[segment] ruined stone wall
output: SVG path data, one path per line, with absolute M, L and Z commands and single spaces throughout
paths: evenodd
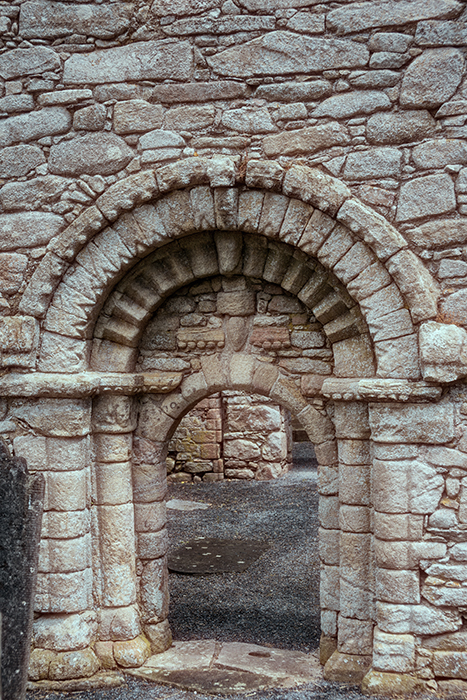
M 260 396 L 250 396 L 243 392 L 225 391 L 199 402 L 181 421 L 168 447 L 167 468 L 169 481 L 211 482 L 226 479 L 246 479 L 267 480 L 284 475 L 292 466 L 292 430 L 290 412 Z
M 46 478 L 46 499 L 40 561 L 31 678 L 49 688 L 118 682 L 118 669 L 136 666 L 169 644 L 165 506 L 167 448 L 179 422 L 197 403 L 223 391 L 258 394 L 296 415 L 315 447 L 320 469 L 322 656 L 328 678 L 356 682 L 375 693 L 465 689 L 466 506 L 467 182 L 465 49 L 467 26 L 464 0 L 407 0 L 357 3 L 302 0 L 157 0 L 153 2 L 0 2 L 0 295 L 0 434 Z M 212 298 L 197 299 L 197 310 L 177 311 L 177 304 L 191 305 L 195 285 L 210 285 Z M 278 307 L 295 303 L 295 312 Z

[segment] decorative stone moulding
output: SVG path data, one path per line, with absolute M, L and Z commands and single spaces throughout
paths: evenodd
M 208 349 L 206 350 L 222 349 L 225 344 L 225 338 L 223 330 L 219 328 L 211 329 L 182 329 L 177 332 L 177 340 L 178 348 L 182 350 L 186 349 L 191 350 L 197 349 L 201 350 Z
M 273 327 L 268 327 L 260 328 L 258 327 L 254 328 L 250 337 L 250 341 L 252 345 L 268 350 L 271 349 L 286 349 L 291 347 L 290 333 L 287 328 L 277 327 Z
M 290 201 L 297 200 L 307 204 L 326 215 L 335 217 L 372 251 L 374 258 L 388 264 L 388 268 L 401 290 L 415 323 L 437 317 L 438 286 L 419 259 L 409 251 L 399 254 L 407 248 L 407 243 L 394 227 L 376 212 L 352 197 L 350 190 L 337 179 L 308 166 L 294 165 L 286 172 L 277 162 L 253 160 L 248 162 L 245 175 L 240 171 L 238 158 L 216 156 L 211 158 L 192 157 L 151 171 L 145 171 L 124 179 L 112 186 L 97 200 L 96 205 L 85 211 L 68 227 L 52 240 L 48 247 L 49 254 L 42 260 L 24 293 L 20 307 L 22 312 L 40 318 L 44 316 L 52 295 L 69 263 L 95 234 L 123 214 L 146 202 L 164 200 L 162 195 L 206 184 L 214 189 L 215 201 L 211 216 L 193 219 L 195 209 L 186 212 L 186 203 L 179 212 L 189 213 L 182 228 L 165 229 L 161 222 L 158 227 L 159 234 L 152 233 L 151 240 L 135 230 L 120 234 L 133 255 L 141 257 L 168 239 L 186 235 L 190 231 L 211 229 L 257 231 L 263 202 L 261 196 L 255 209 L 244 218 L 238 204 L 239 187 L 245 182 L 247 187 L 282 192 Z M 323 230 L 324 238 L 311 241 L 294 225 L 294 234 L 286 228 L 282 231 L 282 240 L 295 244 L 305 252 L 314 253 L 330 233 Z M 201 203 L 202 193 L 200 189 L 197 203 Z M 232 188 L 228 196 L 223 188 Z M 108 203 L 111 199 L 112 206 L 111 212 Z

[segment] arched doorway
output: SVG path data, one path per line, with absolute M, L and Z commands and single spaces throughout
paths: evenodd
M 369 666 L 374 620 L 370 514 L 375 494 L 370 493 L 369 401 L 409 401 L 415 397 L 431 400 L 439 394 L 416 384 L 420 377 L 416 324 L 436 315 L 436 287 L 416 255 L 404 250 L 404 239 L 381 217 L 351 198 L 350 191 L 322 173 L 293 165 L 286 173 L 275 163 L 249 163 L 246 174 L 246 187 L 230 159 L 189 159 L 157 171 L 157 183 L 152 173 L 138 174 L 110 188 L 99 204 L 101 213 L 83 219 L 61 235 L 50 250 L 51 260 L 38 267 L 21 304 L 23 312 L 44 315 L 39 371 L 92 372 L 95 384 L 81 390 L 87 397 L 94 394 L 95 490 L 105 500 L 94 501 L 93 575 L 85 580 L 99 610 L 99 641 L 116 645 L 122 659 L 127 645 L 144 649 L 141 624 L 155 646 L 163 639 L 167 607 L 164 518 L 165 467 L 163 465 L 167 440 L 179 417 L 204 396 L 229 387 L 266 395 L 290 409 L 306 429 L 320 464 L 320 509 L 322 514 L 322 537 L 339 543 L 339 562 L 323 560 L 321 603 L 323 611 L 322 626 L 330 650 L 338 641 L 340 655 Z M 223 336 L 176 333 L 177 352 L 187 353 L 186 370 L 135 371 L 143 332 L 158 309 L 176 291 L 197 281 L 219 277 L 231 282 L 246 280 L 244 290 L 220 287 L 218 293 L 225 304 L 221 324 Z M 323 359 L 302 355 L 282 364 L 277 353 L 287 349 L 292 333 L 315 332 L 293 324 L 264 326 L 269 331 L 256 333 L 249 319 L 257 313 L 244 313 L 252 298 L 248 284 L 272 283 L 300 301 L 319 323 L 332 352 L 332 374 L 325 371 Z M 372 437 L 384 443 L 398 440 L 389 420 L 396 404 L 385 411 L 370 406 Z M 319 360 L 324 366 L 314 369 L 299 360 Z M 122 496 L 115 496 L 115 478 L 120 479 Z M 45 587 L 56 572 L 43 574 Z M 381 569 L 391 569 L 392 561 L 380 562 Z M 384 513 L 385 493 L 377 503 Z

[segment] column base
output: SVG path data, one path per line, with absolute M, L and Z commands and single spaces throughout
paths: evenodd
M 320 664 L 324 666 L 328 660 L 337 649 L 337 638 L 321 634 L 319 648 L 319 658 Z
M 371 665 L 371 656 L 366 656 L 346 654 L 335 651 L 327 662 L 324 668 L 324 676 L 325 680 L 354 685 L 359 685 L 367 673 Z
M 361 689 L 364 694 L 386 696 L 392 697 L 399 696 L 411 696 L 414 692 L 418 693 L 431 694 L 436 693 L 437 685 L 435 681 L 425 681 L 406 674 L 390 673 L 371 670 L 370 669 L 361 682 Z
M 28 681 L 27 690 L 34 691 L 38 690 L 45 691 L 71 692 L 80 691 L 85 691 L 102 688 L 110 688 L 119 687 L 125 684 L 125 678 L 123 674 L 116 671 L 103 670 L 97 673 L 92 676 L 85 678 L 70 679 L 61 681 L 48 679 L 36 681 Z

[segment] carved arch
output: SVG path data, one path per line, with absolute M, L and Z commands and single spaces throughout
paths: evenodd
M 405 240 L 385 219 L 355 199 L 343 184 L 318 170 L 294 165 L 286 173 L 275 161 L 251 161 L 246 168 L 245 186 L 237 182 L 244 177 L 232 159 L 218 157 L 210 159 L 192 158 L 152 171 L 145 171 L 115 184 L 97 200 L 97 206 L 82 215 L 51 243 L 48 254 L 31 280 L 21 303 L 22 312 L 45 318 L 43 326 L 46 331 L 67 338 L 89 340 L 98 313 L 111 289 L 136 262 L 171 241 L 178 240 L 200 231 L 222 231 L 260 234 L 270 240 L 290 245 L 306 255 L 315 257 L 352 295 L 359 305 L 377 350 L 383 351 L 389 327 L 393 338 L 404 338 L 403 345 L 417 347 L 416 324 L 436 316 L 438 291 L 436 284 L 419 259 L 408 249 Z M 227 238 L 234 244 L 235 234 L 231 233 Z M 384 327 L 385 342 L 378 336 Z M 135 207 L 141 201 L 152 202 Z M 384 371 L 382 376 L 394 376 Z

